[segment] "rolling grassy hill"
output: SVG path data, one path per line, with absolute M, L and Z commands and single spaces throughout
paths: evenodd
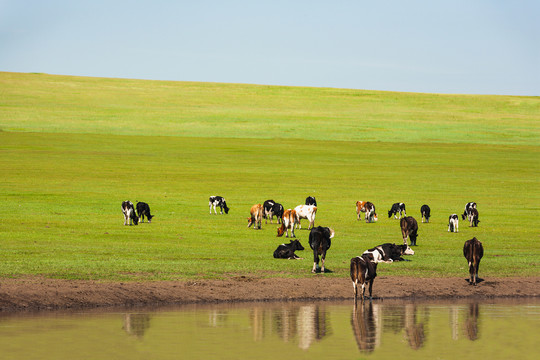
M 539 251 L 540 97 L 448 95 L 382 92 L 355 90 L 91 78 L 0 72 L 0 197 L 1 277 L 36 275 L 59 278 L 124 280 L 214 278 L 244 275 L 300 277 L 311 276 L 311 251 L 298 252 L 305 260 L 289 261 L 272 259 L 273 250 L 286 239 L 277 238 L 275 222 L 258 231 L 246 228 L 250 206 L 271 198 L 290 208 L 302 203 L 307 195 L 316 196 L 319 208 L 315 224 L 333 227 L 337 233 L 327 259 L 328 276 L 347 277 L 350 258 L 379 243 L 401 241 L 398 221 L 385 216 L 393 202 L 406 202 L 408 214 L 420 221 L 420 205 L 429 204 L 433 213 L 430 224 L 420 224 L 418 243 L 412 261 L 379 266 L 381 275 L 440 276 L 467 276 L 466 262 L 461 253 L 464 241 L 476 235 L 486 249 L 479 276 L 539 275 Z M 124 227 L 120 204 L 125 199 L 148 202 L 156 219 L 150 224 Z M 448 215 L 462 212 L 467 201 L 477 201 L 481 223 L 476 229 L 461 221 L 459 234 L 447 233 Z M 355 200 L 370 200 L 376 205 L 380 220 L 372 225 L 356 220 Z M 208 215 L 208 196 L 224 195 L 232 211 L 227 215 Z M 308 230 L 297 230 L 298 239 L 308 248 Z

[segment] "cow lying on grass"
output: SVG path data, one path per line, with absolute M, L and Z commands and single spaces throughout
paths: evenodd
M 304 250 L 304 248 L 301 244 L 299 240 L 290 240 L 289 244 L 280 244 L 274 252 L 273 255 L 274 258 L 285 259 L 303 259 L 299 257 L 295 254 L 296 249 L 297 250 Z
M 372 254 L 373 259 L 376 263 L 381 262 L 391 263 L 394 261 L 402 261 L 406 260 L 401 257 L 404 255 L 414 255 L 414 251 L 406 244 L 402 245 L 398 245 L 390 243 L 384 243 L 386 244 L 379 245 L 371 249 L 365 251 L 363 254 Z

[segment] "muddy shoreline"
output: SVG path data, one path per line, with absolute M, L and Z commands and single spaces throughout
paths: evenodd
M 352 282 L 347 278 L 339 279 L 318 275 L 310 278 L 295 279 L 238 277 L 225 280 L 160 281 L 152 282 L 107 282 L 37 278 L 11 279 L 0 279 L 0 312 L 9 312 L 120 307 L 159 306 L 189 304 L 231 302 L 294 301 L 340 300 L 353 300 Z M 373 288 L 374 298 L 380 300 L 392 299 L 431 300 L 510 298 L 540 298 L 540 277 L 498 278 L 486 278 L 476 286 L 470 286 L 465 278 L 434 278 L 388 277 L 381 276 L 376 279 Z

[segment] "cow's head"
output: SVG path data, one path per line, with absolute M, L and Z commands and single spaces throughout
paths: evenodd
M 376 223 L 378 221 L 378 217 L 376 213 L 374 213 L 373 215 L 373 219 Z
M 413 250 L 407 245 L 402 245 L 402 254 L 407 255 L 414 255 L 414 250 Z
M 229 209 L 224 201 L 223 207 L 226 214 L 228 214 L 229 210 Z
M 304 248 L 299 241 L 300 240 L 291 240 L 290 243 L 290 245 L 292 245 L 293 250 L 304 250 Z
M 390 210 L 388 212 L 388 217 L 390 218 L 392 216 L 393 212 L 394 211 Z
M 132 218 L 134 225 L 138 225 L 139 219 L 139 217 L 135 215 L 134 214 Z

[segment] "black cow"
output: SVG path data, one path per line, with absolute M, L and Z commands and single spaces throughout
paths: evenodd
M 411 246 L 416 246 L 416 240 L 418 235 L 417 233 L 418 229 L 418 225 L 416 220 L 413 217 L 409 216 L 407 217 L 403 217 L 400 221 L 400 225 L 403 237 L 404 243 L 406 246 L 407 242 L 407 237 L 409 237 L 410 238 Z
M 369 201 L 365 203 L 365 219 L 366 223 L 370 223 L 378 220 L 377 213 L 376 215 L 375 209 L 375 205 Z
M 469 283 L 476 286 L 478 279 L 478 273 L 480 261 L 483 256 L 483 247 L 481 242 L 475 238 L 468 240 L 464 243 L 463 253 L 468 262 L 470 278 Z
M 308 196 L 305 201 L 305 205 L 312 205 L 317 206 L 317 203 L 315 197 L 311 196 Z
M 133 221 L 133 224 L 138 225 L 139 218 L 136 214 L 134 206 L 132 202 L 128 200 L 122 202 L 122 210 L 124 217 L 124 225 L 128 225 L 128 223 L 131 227 Z
M 430 208 L 428 205 L 424 204 L 421 208 L 422 224 L 424 221 L 425 218 L 425 222 L 429 223 L 430 213 Z
M 469 202 L 465 205 L 465 209 L 462 215 L 462 220 L 464 220 L 468 217 L 470 210 L 474 208 L 475 209 L 477 208 L 477 204 L 474 202 Z
M 296 249 L 297 250 L 304 250 L 304 248 L 299 241 L 300 240 L 291 240 L 289 244 L 283 244 L 279 245 L 277 249 L 274 251 L 273 256 L 274 258 L 287 259 L 303 259 L 299 257 L 295 254 Z
M 401 219 L 403 212 L 403 216 L 406 216 L 406 208 L 404 203 L 394 203 L 391 208 L 388 212 L 388 217 L 390 218 L 393 214 L 395 219 L 397 219 L 398 218 L 397 215 L 399 212 L 399 219 Z
M 353 283 L 354 295 L 355 304 L 357 300 L 358 286 L 360 283 L 362 288 L 361 299 L 362 303 L 364 303 L 365 287 L 369 282 L 369 295 L 370 301 L 372 298 L 372 288 L 374 280 L 376 276 L 377 262 L 374 261 L 371 254 L 363 254 L 362 256 L 358 256 L 351 259 L 350 266 L 350 275 Z
M 217 215 L 216 207 L 219 206 L 220 208 L 220 214 L 223 214 L 223 209 L 227 215 L 229 211 L 229 209 L 227 206 L 226 201 L 223 197 L 219 196 L 212 196 L 209 198 L 209 202 L 210 214 L 212 213 L 212 206 L 216 215 Z
M 144 202 L 137 202 L 136 207 L 137 213 L 141 223 L 143 223 L 145 217 L 147 218 L 149 223 L 151 223 L 151 219 L 154 217 L 150 212 L 150 208 L 148 204 Z
M 470 223 L 470 227 L 477 227 L 479 222 L 480 222 L 478 218 L 479 216 L 478 212 L 476 208 L 471 208 L 469 211 L 468 218 Z
M 453 214 L 449 216 L 448 232 L 458 232 L 459 230 L 459 219 L 457 214 Z
M 321 256 L 322 261 L 321 272 L 324 273 L 325 271 L 325 259 L 327 250 L 331 247 L 331 239 L 334 235 L 334 230 L 327 227 L 318 226 L 311 229 L 309 236 L 309 243 L 312 250 L 313 248 L 314 262 L 312 273 L 315 273 L 317 265 L 319 262 L 319 256 Z
M 266 224 L 268 220 L 269 217 L 272 224 L 273 221 L 273 216 L 276 216 L 279 224 L 281 223 L 281 218 L 283 215 L 284 209 L 282 205 L 273 201 L 274 200 L 266 200 L 263 204 L 263 216 L 266 220 Z
M 390 263 L 394 261 L 404 261 L 401 255 L 414 255 L 414 251 L 406 244 L 402 245 L 398 245 L 391 243 L 384 243 L 386 244 L 379 245 L 371 249 L 365 251 L 363 254 L 372 254 L 373 259 L 376 263 L 381 262 L 385 262 Z

